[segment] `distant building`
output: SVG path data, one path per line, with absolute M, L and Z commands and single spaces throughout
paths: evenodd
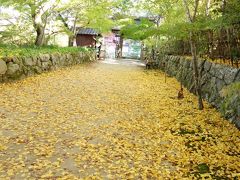
M 99 49 L 99 53 L 101 50 L 101 54 L 104 54 L 104 58 L 130 58 L 139 59 L 141 55 L 141 43 L 142 42 L 129 39 L 124 39 L 123 35 L 121 33 L 121 29 L 118 27 L 112 27 L 111 32 L 103 34 L 103 36 L 97 32 L 97 30 L 90 28 L 80 28 L 78 31 L 76 38 L 76 42 L 77 46 L 86 47 L 99 47 L 99 43 L 101 42 L 100 48 Z M 137 24 L 137 18 L 135 21 L 136 21 Z M 101 38 L 98 37 L 103 37 Z M 97 41 L 98 38 L 98 43 Z
M 106 53 L 106 58 L 120 58 L 121 56 L 121 49 L 122 51 L 121 44 L 121 38 L 120 29 L 116 27 L 114 29 L 113 27 L 110 33 L 104 34 L 103 41 L 103 47 Z
M 121 29 L 118 27 L 113 27 L 111 33 L 105 34 L 104 37 L 104 48 L 106 52 L 106 58 L 124 58 L 128 59 L 131 58 L 136 59 L 140 59 L 141 53 L 141 43 L 142 42 L 129 39 L 125 39 L 121 33 Z
M 101 35 L 95 30 L 90 28 L 80 28 L 78 31 L 76 39 L 76 42 L 77 46 L 81 46 L 94 47 L 96 46 L 96 38 Z

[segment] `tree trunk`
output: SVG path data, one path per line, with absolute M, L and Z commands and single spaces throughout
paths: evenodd
M 231 41 L 232 37 L 231 34 L 233 33 L 230 32 L 230 28 L 228 28 L 226 29 L 227 37 L 227 44 L 229 56 L 231 63 L 232 66 L 234 66 L 234 61 L 232 51 L 232 39 Z
M 190 43 L 191 49 L 192 58 L 193 68 L 193 76 L 195 84 L 196 93 L 198 96 L 198 102 L 199 110 L 203 110 L 204 107 L 203 104 L 201 89 L 200 80 L 200 76 L 198 66 L 197 52 L 196 43 L 196 39 L 195 39 L 193 31 L 190 31 L 189 36 Z M 186 12 L 187 16 L 190 23 L 194 23 L 195 21 L 196 16 L 198 11 L 199 0 L 195 0 L 194 3 L 194 10 L 193 15 L 191 15 L 187 0 L 183 0 L 184 6 L 185 4 Z
M 69 47 L 73 47 L 74 45 L 74 43 L 75 37 L 71 35 L 69 36 L 68 45 Z
M 42 46 L 44 42 L 44 38 L 45 34 L 44 31 L 44 27 L 43 27 L 40 25 L 36 25 L 35 29 L 36 29 L 37 34 L 35 42 L 36 47 L 37 46 Z
M 193 74 L 195 85 L 196 94 L 198 95 L 198 104 L 199 110 L 203 110 L 204 106 L 203 105 L 202 95 L 200 81 L 200 76 L 198 66 L 197 52 L 196 47 L 196 43 L 194 37 L 193 32 L 190 32 L 190 42 L 192 57 L 193 69 L 194 73 Z
M 64 25 L 67 30 L 68 30 L 70 34 L 69 36 L 68 45 L 69 47 L 73 47 L 74 45 L 74 41 L 76 38 L 76 24 L 78 19 L 76 16 L 74 22 L 73 27 L 71 27 L 60 13 L 58 15 L 60 19 Z
M 76 33 L 77 29 L 77 21 L 78 19 L 76 15 L 74 22 L 74 24 L 72 28 L 68 28 L 71 30 L 72 34 L 72 35 L 69 36 L 69 44 L 68 42 L 69 47 L 73 47 L 74 46 L 74 42 L 76 38 L 77 34 L 76 36 L 77 32 Z
M 36 14 L 35 10 L 32 14 L 33 25 L 35 30 L 37 34 L 35 41 L 35 45 L 38 46 L 42 46 L 44 43 L 45 31 L 46 23 L 48 22 L 43 23 L 43 19 L 41 14 Z
M 208 30 L 207 35 L 208 33 L 208 55 L 213 61 L 214 57 L 213 58 L 214 54 L 213 55 L 214 48 L 213 35 L 213 31 L 212 30 Z

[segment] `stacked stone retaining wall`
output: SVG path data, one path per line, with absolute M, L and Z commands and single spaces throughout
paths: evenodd
M 21 79 L 35 74 L 40 74 L 40 73 L 61 68 L 59 67 L 69 66 L 95 61 L 95 54 L 96 53 L 88 51 L 90 52 L 80 52 L 63 54 L 59 53 L 47 54 L 43 54 L 33 57 L 5 57 L 1 59 L 0 60 L 0 82 L 7 82 L 9 81 Z
M 239 69 L 224 65 L 212 63 L 203 59 L 199 63 L 200 76 L 201 76 L 200 80 L 202 91 L 203 98 L 213 105 L 215 107 L 222 113 L 224 117 L 228 119 L 232 122 L 240 129 L 240 69 Z M 168 74 L 175 77 L 189 90 L 194 93 L 195 92 L 194 88 L 193 69 L 193 65 L 191 60 L 184 57 L 176 56 L 166 56 L 158 59 L 158 67 L 163 70 Z M 231 90 L 233 93 L 229 95 L 223 92 L 234 84 L 236 84 L 235 89 Z

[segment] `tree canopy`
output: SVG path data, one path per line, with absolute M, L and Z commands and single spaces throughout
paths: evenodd
M 19 13 L 15 18 L 14 23 L 11 23 L 0 32 L 2 39 L 6 42 L 13 41 L 19 44 L 32 42 L 36 45 L 40 46 L 48 43 L 49 39 L 59 33 L 66 33 L 69 37 L 69 46 L 72 46 L 79 27 L 87 27 L 97 29 L 100 33 L 110 31 L 112 27 L 116 26 L 121 27 L 122 35 L 127 38 L 143 41 L 146 44 L 157 47 L 168 47 L 167 50 L 160 48 L 166 53 L 173 53 L 190 54 L 190 47 L 188 41 L 190 32 L 194 33 L 198 50 L 197 54 L 204 54 L 211 58 L 218 56 L 230 59 L 233 61 L 239 56 L 239 33 L 240 5 L 238 0 L 233 0 L 229 1 L 223 0 L 202 0 L 192 0 L 188 1 L 182 0 L 100 0 L 37 0 L 0 0 L 1 6 L 5 8 L 10 7 Z M 0 13 L 1 19 L 5 16 L 6 20 L 6 14 Z
M 77 0 L 68 1 L 58 0 L 41 0 L 37 1 L 33 0 L 0 0 L 1 5 L 5 7 L 9 7 L 14 8 L 15 11 L 19 12 L 22 18 L 28 23 L 28 28 L 31 23 L 36 35 L 35 41 L 34 45 L 40 46 L 46 44 L 48 39 L 46 36 L 51 34 L 49 29 L 51 29 L 53 25 L 57 26 L 57 32 L 64 32 L 68 34 L 70 39 L 69 45 L 72 46 L 73 44 L 72 42 L 75 37 L 77 27 L 89 27 L 97 29 L 101 32 L 105 32 L 109 30 L 113 25 L 111 17 L 112 13 L 113 13 L 112 8 L 116 2 L 109 0 Z M 20 17 L 17 17 L 14 24 L 15 26 L 20 18 Z M 13 35 L 15 31 L 10 31 L 12 27 L 7 31 Z M 57 23 L 60 20 L 61 24 Z

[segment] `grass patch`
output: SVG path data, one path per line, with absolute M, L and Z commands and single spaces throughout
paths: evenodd
M 28 57 L 37 56 L 41 54 L 45 54 L 60 53 L 64 54 L 65 53 L 73 53 L 90 51 L 93 49 L 89 49 L 82 47 L 67 47 L 49 46 L 38 47 L 36 46 L 23 46 L 5 45 L 1 45 L 0 43 L 0 58 L 7 57 Z
M 210 171 L 209 166 L 205 163 L 201 163 L 203 164 L 199 164 L 197 167 L 198 170 L 200 174 L 203 174 L 211 172 Z

